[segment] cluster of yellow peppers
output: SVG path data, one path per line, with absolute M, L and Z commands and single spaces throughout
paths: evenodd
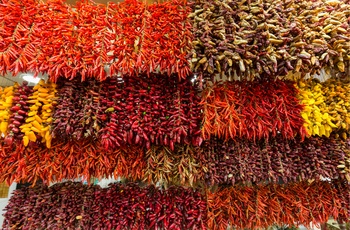
M 57 91 L 56 88 L 56 84 L 51 82 L 46 82 L 41 79 L 37 85 L 33 87 L 34 92 L 33 95 L 29 96 L 27 102 L 30 106 L 29 107 L 28 115 L 24 123 L 20 127 L 21 132 L 24 134 L 23 139 L 23 145 L 28 146 L 29 142 L 37 142 L 37 137 L 41 136 L 42 143 L 45 143 L 47 148 L 51 148 L 51 128 L 53 107 L 57 104 L 55 95 Z M 13 84 L 15 85 L 2 88 L 0 86 L 0 128 L 1 136 L 5 137 L 7 134 L 9 124 L 9 120 L 12 113 L 11 110 L 13 103 L 12 99 L 19 85 L 18 83 Z
M 322 83 L 314 79 L 307 80 L 302 80 L 295 84 L 299 91 L 298 96 L 299 99 L 304 106 L 304 109 L 301 115 L 305 121 L 304 125 L 309 135 L 326 136 L 328 138 L 333 131 L 339 131 L 336 135 L 341 135 L 345 140 L 347 137 L 347 133 L 350 129 L 350 84 L 332 79 Z
M 55 95 L 57 91 L 56 88 L 56 84 L 51 82 L 45 82 L 44 80 L 40 80 L 38 84 L 33 87 L 34 91 L 33 95 L 29 97 L 27 103 L 31 104 L 29 108 L 30 110 L 27 118 L 25 122 L 27 122 L 20 127 L 23 134 L 24 132 L 23 142 L 26 147 L 30 142 L 37 142 L 37 135 L 40 135 L 42 138 L 42 142 L 45 143 L 47 148 L 51 148 L 51 142 L 52 138 L 50 134 L 51 129 L 52 117 L 51 118 L 53 107 L 56 103 Z
M 3 88 L 0 87 L 0 128 L 1 136 L 6 136 L 8 128 L 9 122 L 10 117 L 12 112 L 10 110 L 12 106 L 12 100 L 14 96 L 15 90 L 19 87 L 18 83 L 15 83 L 14 86 L 10 86 Z

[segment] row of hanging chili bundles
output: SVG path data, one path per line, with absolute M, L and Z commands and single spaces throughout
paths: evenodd
M 77 79 L 70 81 L 61 80 L 57 83 L 41 81 L 34 87 L 29 87 L 25 81 L 21 87 L 18 83 L 0 90 L 0 113 L 1 129 L 5 142 L 9 145 L 20 142 L 30 146 L 44 144 L 50 149 L 53 138 L 59 137 L 63 142 L 70 138 L 77 140 L 92 138 L 101 142 L 105 149 L 114 149 L 128 145 L 139 145 L 150 149 L 151 145 L 164 145 L 174 149 L 175 144 L 191 144 L 199 147 L 203 141 L 217 137 L 226 141 L 243 138 L 254 141 L 273 138 L 280 135 L 285 139 L 293 139 L 299 136 L 302 141 L 309 136 L 330 136 L 333 132 L 336 137 L 347 138 L 350 128 L 350 84 L 342 81 L 331 79 L 321 83 L 316 80 L 301 80 L 297 82 L 285 80 L 266 80 L 218 82 L 200 91 L 197 83 L 189 84 L 175 78 L 168 79 L 159 74 L 153 74 L 149 77 L 141 74 L 137 79 L 133 77 L 112 77 L 102 82 L 92 79 L 82 82 Z

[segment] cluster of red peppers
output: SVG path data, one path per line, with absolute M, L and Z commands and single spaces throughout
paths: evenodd
M 148 149 L 153 145 L 161 145 L 168 146 L 173 150 L 175 144 L 191 144 L 197 146 L 201 144 L 202 140 L 200 136 L 201 108 L 199 104 L 200 100 L 196 87 L 184 82 L 179 82 L 176 78 L 166 79 L 159 75 L 153 74 L 151 78 L 144 76 L 137 78 L 126 78 L 122 79 L 117 77 L 109 78 L 103 82 L 92 80 L 79 84 L 77 80 L 58 82 L 58 104 L 53 117 L 53 127 L 52 136 L 62 139 L 73 139 L 80 140 L 84 138 L 93 138 L 99 140 L 106 150 L 113 149 L 129 145 L 140 145 Z
M 303 125 L 304 121 L 301 115 L 303 107 L 297 97 L 297 90 L 291 81 L 273 80 L 268 81 L 264 80 L 257 80 L 253 81 L 220 82 L 206 88 L 203 93 L 201 104 L 204 110 L 202 130 L 202 135 L 205 140 L 210 139 L 213 135 L 225 140 L 240 138 L 255 141 L 261 139 L 267 140 L 280 134 L 286 139 L 292 139 L 297 135 L 301 136 L 303 140 L 306 135 L 306 131 Z
M 9 96 L 11 102 L 10 116 L 7 123 L 8 127 L 7 128 L 8 133 L 4 133 L 5 137 L 4 140 L 6 144 L 11 145 L 18 142 L 22 141 L 24 134 L 21 129 L 21 126 L 25 124 L 28 116 L 29 109 L 28 98 L 32 95 L 33 91 L 32 87 L 28 87 L 28 82 L 25 81 L 20 85 L 15 84 L 13 96 Z M 2 103 L 2 107 L 3 105 L 5 103 Z
M 196 190 L 179 187 L 172 187 L 166 190 L 162 190 L 153 186 L 141 187 L 133 183 L 123 184 L 112 184 L 107 188 L 102 188 L 98 186 L 87 186 L 80 183 L 67 182 L 60 184 L 56 184 L 50 187 L 44 186 L 37 186 L 33 188 L 17 190 L 10 200 L 9 204 L 6 209 L 5 220 L 3 224 L 3 229 L 121 229 L 172 229 L 176 230 L 187 229 L 206 229 L 207 223 L 207 203 L 204 196 Z
M 274 224 L 282 225 L 287 224 L 291 226 L 302 224 L 306 226 L 315 225 L 327 221 L 330 216 L 341 222 L 349 221 L 350 203 L 348 196 L 349 184 L 339 181 L 331 182 L 304 182 L 285 185 L 278 185 L 274 184 L 245 187 L 238 186 L 229 188 L 222 188 L 215 191 L 206 190 L 206 194 L 202 194 L 198 191 L 181 187 L 174 187 L 164 190 L 151 186 L 141 187 L 133 183 L 121 184 L 113 184 L 104 189 L 97 186 L 88 186 L 78 182 L 66 182 L 49 187 L 41 185 L 31 188 L 24 188 L 15 192 L 6 208 L 5 219 L 3 229 L 59 229 L 63 228 L 68 229 L 177 229 L 204 229 L 223 230 L 229 227 L 257 229 L 266 228 Z
M 105 79 L 108 74 L 113 75 L 119 74 L 135 75 L 141 72 L 147 74 L 158 71 L 167 75 L 176 74 L 180 78 L 185 78 L 190 72 L 187 55 L 190 51 L 190 45 L 192 36 L 187 16 L 191 9 L 184 1 L 176 0 L 150 5 L 134 0 L 128 0 L 121 3 L 110 2 L 106 5 L 98 4 L 88 1 L 83 1 L 77 4 L 74 8 L 60 0 L 51 0 L 47 1 L 33 0 L 18 1 L 14 0 L 4 0 L 0 6 L 0 35 L 1 39 L 0 48 L 0 73 L 12 72 L 15 76 L 20 72 L 47 73 L 54 82 L 60 76 L 73 78 L 79 75 L 84 79 L 88 77 L 95 77 L 100 80 Z M 109 65 L 109 71 L 104 70 Z

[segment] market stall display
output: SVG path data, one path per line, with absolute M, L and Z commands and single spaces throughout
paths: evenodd
M 6 208 L 4 229 L 225 229 L 260 229 L 275 225 L 319 225 L 332 216 L 340 222 L 350 222 L 350 83 L 348 78 L 350 73 L 350 1 L 334 0 L 294 1 L 199 0 L 193 1 L 174 0 L 149 4 L 145 1 L 129 0 L 119 3 L 97 4 L 91 1 L 80 1 L 74 7 L 61 0 L 0 0 L 0 75 L 31 72 L 34 77 L 39 74 L 48 74 L 47 80 L 38 80 L 35 86 L 23 81 L 0 89 L 0 183 L 29 182 L 34 186 L 16 191 Z M 111 177 L 122 179 L 122 183 L 112 184 L 107 188 L 70 181 L 81 177 L 86 182 Z M 322 81 L 313 74 L 327 73 L 329 77 Z

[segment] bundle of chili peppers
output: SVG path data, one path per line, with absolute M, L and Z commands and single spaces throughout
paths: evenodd
M 58 98 L 57 105 L 54 109 L 52 131 L 53 138 L 58 137 L 62 139 L 73 139 L 80 140 L 84 138 L 97 138 L 97 133 L 100 127 L 100 123 L 97 117 L 98 107 L 98 98 L 94 90 L 99 89 L 99 83 L 93 80 L 92 81 L 79 83 L 78 79 L 71 81 L 60 81 L 58 84 Z
M 124 184 L 112 184 L 107 188 L 103 189 L 98 186 L 87 186 L 80 183 L 67 182 L 60 184 L 56 184 L 50 187 L 40 185 L 33 188 L 24 188 L 15 192 L 6 208 L 5 220 L 3 226 L 4 229 L 14 228 L 21 229 L 134 229 L 206 229 L 207 223 L 207 205 L 204 197 L 197 191 L 180 187 L 172 187 L 166 190 L 162 190 L 153 186 L 141 187 L 132 183 Z
M 305 106 L 302 112 L 302 115 L 305 121 L 304 125 L 310 135 L 329 136 L 331 132 L 336 132 L 346 139 L 350 130 L 350 83 L 332 78 L 322 83 L 317 80 L 311 79 L 304 81 L 299 81 L 296 85 L 299 90 L 298 97 Z
M 99 143 L 89 139 L 82 141 L 77 141 L 61 142 L 54 140 L 51 148 L 49 149 L 44 146 L 29 147 L 25 148 L 21 143 L 14 146 L 7 146 L 2 143 L 0 146 L 0 159 L 2 160 L 0 181 L 6 181 L 9 185 L 13 182 L 34 182 L 41 180 L 46 184 L 57 181 L 61 181 L 65 179 L 73 179 L 81 177 L 87 178 L 89 182 L 92 177 L 100 179 L 113 175 L 116 178 L 121 177 L 136 180 L 144 179 L 144 169 L 146 166 L 146 162 L 144 158 L 144 150 L 136 147 L 106 151 Z
M 224 230 L 229 226 L 240 229 L 257 229 L 266 228 L 274 224 L 280 225 L 285 224 L 292 226 L 297 226 L 302 225 L 311 227 L 309 225 L 317 226 L 321 223 L 327 222 L 330 217 L 346 222 L 350 220 L 350 203 L 349 194 L 350 184 L 339 181 L 332 182 L 313 182 L 311 183 L 305 182 L 282 185 L 271 184 L 248 187 L 240 187 L 222 188 L 215 192 L 208 192 L 207 196 L 208 202 L 208 227 L 213 230 L 220 229 Z
M 225 140 L 237 138 L 242 138 L 255 141 L 263 138 L 267 140 L 272 137 L 276 137 L 279 132 L 285 139 L 293 139 L 297 134 L 304 138 L 306 134 L 305 128 L 303 127 L 304 121 L 301 116 L 302 106 L 297 98 L 297 91 L 292 82 L 288 81 L 274 80 L 267 81 L 265 80 L 257 80 L 253 81 L 219 82 L 207 87 L 203 92 L 201 104 L 204 109 L 204 116 L 202 128 L 202 135 L 204 139 L 210 139 L 213 135 Z
M 184 79 L 190 74 L 190 70 L 187 57 L 190 50 L 192 35 L 190 31 L 191 26 L 186 17 L 191 9 L 183 1 L 175 0 L 157 4 L 149 5 L 137 0 L 128 0 L 118 4 L 110 2 L 105 6 L 88 1 L 81 1 L 74 9 L 61 0 L 52 0 L 43 2 L 39 0 L 27 0 L 23 1 L 9 0 L 3 0 L 0 9 L 0 22 L 1 20 L 0 35 L 2 41 L 0 45 L 0 73 L 12 72 L 15 76 L 20 72 L 48 73 L 51 79 L 55 82 L 60 75 L 71 79 L 77 76 L 81 76 L 83 80 L 88 77 L 95 77 L 100 80 L 107 78 L 106 66 L 110 67 L 109 74 L 114 75 L 120 73 L 124 75 L 135 75 L 141 73 L 159 72 L 169 76 L 173 74 Z
M 230 0 L 215 1 L 211 0 L 197 0 L 193 6 L 193 12 L 189 16 L 193 24 L 193 30 L 194 38 L 192 43 L 194 47 L 192 54 L 192 61 L 191 66 L 194 72 L 212 76 L 219 74 L 229 76 L 237 75 L 243 78 L 247 78 L 271 76 L 283 76 L 291 72 L 300 72 L 303 76 L 307 73 L 315 74 L 323 68 L 337 70 L 345 73 L 349 68 L 350 33 L 349 20 L 349 1 L 328 1 L 324 0 L 306 1 L 289 1 L 283 2 L 271 0 L 260 1 Z
M 24 135 L 21 131 L 21 128 L 25 121 L 28 115 L 29 108 L 28 103 L 28 98 L 33 92 L 32 87 L 29 87 L 27 81 L 23 81 L 22 85 L 15 84 L 14 88 L 14 92 L 13 96 L 10 96 L 12 106 L 10 110 L 11 114 L 8 121 L 8 132 L 4 140 L 9 145 L 20 142 L 23 139 Z
M 152 75 L 152 79 L 142 75 L 137 78 L 129 78 L 121 79 L 116 77 L 110 78 L 103 82 L 91 81 L 85 81 L 82 88 L 76 81 L 70 82 L 64 82 L 59 85 L 58 94 L 59 98 L 57 107 L 54 114 L 53 137 L 59 137 L 65 139 L 74 138 L 78 140 L 90 136 L 101 141 L 105 149 L 114 149 L 128 144 L 145 146 L 149 149 L 152 144 L 168 146 L 173 150 L 175 144 L 192 144 L 198 146 L 202 141 L 200 134 L 201 108 L 199 105 L 200 99 L 195 87 L 178 81 L 177 79 L 167 80 L 160 75 Z
M 174 151 L 162 146 L 154 146 L 146 152 L 145 156 L 146 166 L 144 169 L 144 177 L 143 181 L 150 183 L 155 184 L 159 183 L 165 186 L 172 184 L 180 185 L 184 186 L 199 187 L 203 183 L 204 177 L 206 170 L 204 168 L 208 166 L 202 163 L 205 163 L 201 161 L 200 162 L 198 154 L 203 154 L 196 151 L 192 146 L 186 145 L 177 145 Z
M 338 178 L 347 179 L 350 183 L 350 162 L 348 161 L 350 152 L 349 144 L 350 138 L 345 141 L 338 139 L 334 135 L 329 138 L 308 138 L 303 142 L 298 139 L 287 141 L 280 137 L 272 139 L 269 142 L 261 141 L 255 143 L 243 140 L 237 141 L 231 141 L 223 143 L 219 140 L 205 141 L 201 147 L 196 149 L 196 162 L 200 162 L 206 170 L 205 175 L 206 182 L 210 185 L 222 184 L 229 185 L 258 183 L 264 181 L 269 181 L 275 183 L 280 181 L 287 182 L 292 182 L 308 180 L 319 180 L 325 178 Z

